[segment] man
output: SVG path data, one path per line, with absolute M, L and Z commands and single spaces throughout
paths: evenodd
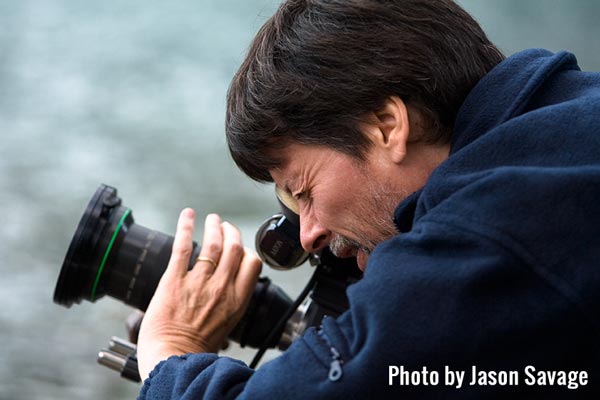
M 139 398 L 352 398 L 400 395 L 408 397 L 504 398 L 508 393 L 544 398 L 585 397 L 597 391 L 600 354 L 600 111 L 600 75 L 580 71 L 572 54 L 530 50 L 505 59 L 468 14 L 451 1 L 397 0 L 288 0 L 260 30 L 228 93 L 227 138 L 234 160 L 253 180 L 272 181 L 293 199 L 300 217 L 302 246 L 311 253 L 328 245 L 337 256 L 356 256 L 365 277 L 348 290 L 350 309 L 337 319 L 325 319 L 318 330 L 310 330 L 280 357 L 254 371 L 241 362 L 213 354 L 242 314 L 261 266 L 255 255 L 242 248 L 238 230 L 213 214 L 206 218 L 202 253 L 194 269 L 188 272 L 194 212 L 185 209 L 179 220 L 173 257 L 144 319 L 139 342 L 140 372 L 146 377 L 153 368 Z

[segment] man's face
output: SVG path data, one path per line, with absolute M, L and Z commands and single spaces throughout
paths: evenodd
M 430 175 L 449 155 L 450 145 L 446 143 L 432 144 L 423 140 L 426 125 L 418 109 L 406 105 L 398 96 L 390 96 L 381 108 L 366 116 L 358 128 L 371 142 L 362 161 L 325 146 L 307 145 L 295 143 L 286 146 L 280 154 L 283 158 L 282 167 L 268 170 L 278 188 L 295 199 L 298 207 L 293 207 L 300 217 L 302 247 L 312 253 L 328 245 L 338 257 L 356 256 L 359 267 L 364 271 L 370 253 L 376 245 L 397 234 L 393 219 L 393 212 L 399 202 L 415 191 L 423 187 Z
M 277 187 L 292 196 L 297 203 L 297 211 L 300 217 L 302 245 L 306 251 L 313 252 L 329 245 L 334 254 L 340 257 L 356 256 L 360 268 L 364 270 L 370 253 L 377 244 L 397 234 L 393 221 L 393 212 L 398 202 L 409 194 L 392 185 L 384 165 L 370 160 L 361 161 L 342 153 L 323 146 L 311 146 L 292 143 L 283 150 L 284 163 L 282 167 L 270 171 Z

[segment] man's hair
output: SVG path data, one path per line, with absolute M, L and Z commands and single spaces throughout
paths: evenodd
M 261 28 L 252 42 L 245 60 L 232 80 L 227 97 L 226 133 L 229 148 L 236 164 L 250 177 L 259 181 L 273 181 L 268 171 L 283 162 L 277 151 L 292 143 L 327 146 L 362 160 L 371 141 L 359 130 L 359 124 L 369 112 L 379 110 L 390 96 L 397 96 L 420 112 L 424 119 L 427 142 L 449 142 L 457 112 L 469 92 L 480 79 L 505 57 L 488 39 L 476 21 L 452 0 L 289 0 L 282 3 L 276 12 Z

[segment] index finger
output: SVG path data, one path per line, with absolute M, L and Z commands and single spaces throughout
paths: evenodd
M 174 239 L 171 257 L 164 275 L 180 276 L 184 276 L 187 272 L 190 259 L 193 249 L 193 244 L 194 222 L 195 214 L 194 210 L 190 208 L 185 208 L 180 214 Z

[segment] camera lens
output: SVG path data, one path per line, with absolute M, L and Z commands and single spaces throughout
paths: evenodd
M 54 293 L 54 302 L 67 307 L 85 300 L 93 302 L 105 295 L 118 299 L 140 310 L 145 311 L 168 264 L 171 254 L 174 237 L 136 224 L 130 209 L 123 206 L 115 188 L 102 184 L 93 195 L 76 229 L 63 263 Z M 235 341 L 255 347 L 260 346 L 293 301 L 266 278 L 261 278 L 255 289 L 246 313 L 230 336 Z M 194 242 L 189 268 L 191 269 L 200 252 L 200 247 Z
M 75 302 L 78 303 L 83 299 L 93 302 L 105 295 L 116 298 L 127 304 L 142 310 L 146 309 L 170 258 L 174 238 L 157 231 L 148 229 L 135 223 L 131 210 L 123 206 L 115 188 L 101 185 L 92 197 L 76 230 L 63 264 L 54 295 L 54 302 L 69 307 Z M 200 248 L 195 242 L 191 264 L 197 258 Z

